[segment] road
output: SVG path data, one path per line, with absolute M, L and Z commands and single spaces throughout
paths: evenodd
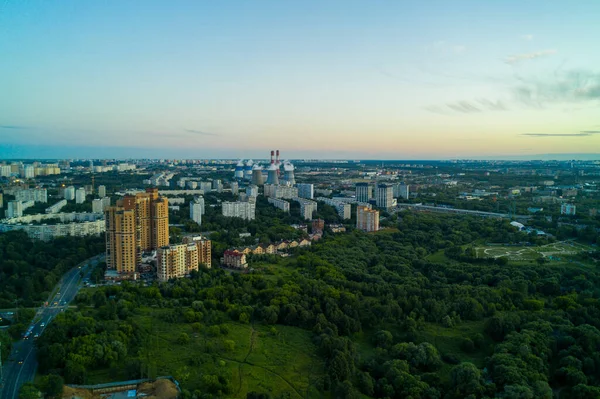
M 0 399 L 17 399 L 20 387 L 26 382 L 33 381 L 37 370 L 37 361 L 35 340 L 58 314 L 66 309 L 71 301 L 75 298 L 82 285 L 82 280 L 89 277 L 93 267 L 88 269 L 89 264 L 96 265 L 104 255 L 100 255 L 84 262 L 66 273 L 56 287 L 48 300 L 48 305 L 39 308 L 31 324 L 21 340 L 14 343 L 9 359 L 3 365 L 3 380 L 0 389 Z M 81 272 L 85 274 L 81 279 Z

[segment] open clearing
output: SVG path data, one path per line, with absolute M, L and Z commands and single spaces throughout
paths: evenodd
M 477 258 L 498 258 L 505 257 L 512 261 L 533 261 L 540 257 L 554 260 L 558 260 L 562 257 L 570 255 L 575 255 L 583 251 L 589 250 L 589 247 L 573 241 L 563 241 L 539 246 L 531 246 L 495 245 L 491 245 L 475 248 Z

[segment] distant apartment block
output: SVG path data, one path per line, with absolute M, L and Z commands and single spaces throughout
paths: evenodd
M 236 182 L 232 182 L 230 186 L 231 187 L 231 191 L 232 195 L 238 195 L 239 193 L 239 184 Z
M 100 198 L 102 198 L 106 197 L 106 187 L 104 185 L 100 185 L 99 187 L 98 185 L 98 194 Z
M 63 207 L 67 205 L 67 200 L 63 199 L 56 203 L 47 208 L 46 207 L 45 213 L 48 214 L 55 214 L 59 212 Z
M 197 271 L 200 264 L 204 264 L 210 267 L 211 243 L 209 240 L 205 240 L 200 237 L 197 239 L 191 238 L 189 242 L 177 245 L 173 244 L 159 248 L 157 251 L 157 274 L 158 280 L 163 282 L 173 278 L 180 278 L 190 274 L 193 270 Z
M 321 201 L 335 208 L 339 216 L 343 219 L 351 219 L 351 204 L 347 203 L 333 199 L 324 197 L 317 197 L 316 200 Z
M 356 200 L 357 202 L 361 202 L 368 203 L 369 201 L 372 197 L 372 189 L 369 183 L 357 183 L 356 186 Z
M 23 203 L 20 201 L 9 201 L 8 204 L 6 215 L 7 218 L 14 218 L 23 216 Z
M 49 240 L 56 237 L 67 236 L 76 236 L 99 235 L 105 231 L 105 222 L 102 215 L 91 213 L 52 213 L 48 214 L 43 214 L 29 215 L 6 220 L 0 222 L 0 232 L 4 232 L 18 230 L 22 230 L 31 238 L 42 240 Z M 58 219 L 59 223 L 53 224 Z
M 295 201 L 299 203 L 300 205 L 300 213 L 302 217 L 306 220 L 311 220 L 313 219 L 313 215 L 317 210 L 317 202 L 310 200 L 302 198 L 296 198 L 292 199 Z
M 85 202 L 86 200 L 86 192 L 85 188 L 81 188 L 83 187 L 79 188 L 78 188 L 75 193 L 75 200 L 77 204 L 81 204 Z
M 379 183 L 376 188 L 376 203 L 377 207 L 388 210 L 392 208 L 395 204 L 393 194 L 393 185 L 386 183 Z
M 68 200 L 68 201 L 76 199 L 75 198 L 75 187 L 71 186 L 68 187 L 64 189 L 64 199 Z
M 254 220 L 255 218 L 256 204 L 252 202 L 240 202 L 242 201 L 234 202 L 226 202 L 228 201 L 222 203 L 222 215 L 228 217 L 236 217 L 241 218 L 247 220 Z
M 268 198 L 268 202 L 273 205 L 274 205 L 274 207 L 282 210 L 285 212 L 289 212 L 290 208 L 290 203 L 287 201 L 281 199 L 275 198 L 270 198 L 272 197 Z
M 111 201 L 109 197 L 103 197 L 105 198 L 98 199 L 94 199 L 92 202 L 92 212 L 95 213 L 102 213 L 111 206 Z
M 190 218 L 195 221 L 198 225 L 201 225 L 202 219 L 202 215 L 204 214 L 205 210 L 205 204 L 204 199 L 202 196 L 198 196 L 194 200 L 190 202 Z
M 17 190 L 14 192 L 15 200 L 24 202 L 27 201 L 32 201 L 42 203 L 47 203 L 47 190 L 44 188 L 35 188 L 31 189 Z
M 266 184 L 264 187 L 264 195 L 267 197 L 290 199 L 298 197 L 298 188 L 286 185 L 281 185 Z
M 379 211 L 375 210 L 368 209 L 367 207 L 357 206 L 357 223 L 356 228 L 366 232 L 371 232 L 379 230 Z
M 303 198 L 309 199 L 313 199 L 314 197 L 314 185 L 312 184 L 300 183 L 301 184 L 296 184 L 296 186 L 298 190 L 298 197 Z
M 257 197 L 259 193 L 258 188 L 259 187 L 255 185 L 251 185 L 246 188 L 246 195 L 249 197 Z

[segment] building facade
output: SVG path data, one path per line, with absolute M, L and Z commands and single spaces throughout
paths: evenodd
M 377 185 L 376 192 L 376 203 L 377 207 L 384 209 L 390 209 L 394 206 L 393 187 L 391 184 L 385 183 L 381 183 Z
M 104 185 L 100 185 L 99 187 L 98 185 L 98 194 L 100 198 L 102 198 L 106 197 L 106 187 Z
M 366 232 L 371 232 L 379 230 L 379 211 L 369 209 L 369 208 L 361 206 L 357 206 L 357 223 L 356 228 Z
M 200 237 L 192 237 L 189 241 L 182 244 L 175 245 L 173 244 L 159 248 L 157 251 L 157 274 L 158 280 L 163 282 L 173 278 L 180 278 L 190 274 L 193 271 L 197 271 L 201 263 L 210 268 L 211 264 L 210 258 L 211 256 L 211 242 Z
M 363 202 L 368 203 L 372 196 L 371 194 L 372 192 L 371 186 L 367 183 L 357 183 L 356 186 L 356 201 L 359 202 Z
M 8 204 L 6 215 L 7 218 L 14 218 L 23 216 L 23 203 L 20 201 L 9 201 Z
M 290 203 L 287 201 L 281 199 L 275 198 L 268 198 L 268 202 L 273 205 L 274 205 L 274 207 L 282 210 L 285 212 L 289 212 L 290 208 Z
M 34 188 L 32 189 L 16 190 L 14 193 L 16 201 L 32 201 L 42 203 L 47 203 L 47 190 L 44 188 Z
M 64 189 L 64 199 L 68 200 L 68 201 L 76 199 L 75 198 L 75 187 L 71 186 L 68 187 Z
M 340 201 L 334 199 L 323 197 L 317 197 L 317 201 L 321 201 L 335 208 L 339 216 L 343 219 L 351 219 L 351 204 Z
M 311 220 L 313 219 L 313 215 L 317 210 L 317 202 L 310 200 L 302 198 L 296 198 L 292 199 L 295 201 L 299 203 L 300 205 L 300 212 L 302 217 L 306 220 Z
M 169 245 L 168 202 L 167 198 L 159 197 L 157 188 L 149 188 L 145 192 L 134 195 L 127 195 L 117 202 L 116 206 L 106 209 L 106 256 L 107 266 L 112 269 L 116 269 L 118 273 L 133 273 L 140 262 L 142 253 L 160 248 Z
M 314 185 L 312 184 L 302 183 L 300 184 L 296 184 L 296 186 L 298 190 L 298 197 L 303 198 L 309 199 L 313 199 L 314 197 Z
M 254 220 L 255 218 L 256 204 L 252 202 L 240 202 L 242 201 L 234 202 L 228 202 L 226 201 L 222 203 L 222 215 L 228 217 L 238 217 L 247 220 Z
M 86 193 L 85 188 L 81 187 L 77 189 L 75 193 L 75 200 L 77 204 L 81 204 L 85 202 L 86 200 Z
M 204 209 L 204 202 L 203 197 L 201 203 L 199 199 L 196 199 L 190 202 L 190 218 L 199 225 L 201 225 L 202 221 L 202 216 Z
M 30 238 L 47 241 L 60 236 L 77 236 L 98 235 L 104 233 L 105 229 L 105 222 L 102 215 L 90 213 L 52 213 L 50 214 L 41 214 L 31 215 L 5 220 L 0 223 L 0 232 L 19 230 L 25 231 Z M 45 221 L 50 219 L 54 221 L 59 218 L 59 223 L 53 224 L 46 224 Z
M 246 256 L 243 252 L 239 252 L 236 250 L 226 250 L 222 259 L 221 260 L 221 265 L 227 267 L 243 269 L 248 267 Z

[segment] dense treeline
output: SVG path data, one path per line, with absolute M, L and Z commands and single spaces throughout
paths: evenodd
M 459 260 L 446 259 L 441 263 L 428 260 L 430 254 L 468 244 L 479 238 L 487 242 L 520 242 L 527 238 L 504 221 L 473 219 L 421 214 L 406 214 L 398 223 L 399 232 L 368 235 L 358 232 L 330 237 L 308 249 L 300 250 L 297 257 L 288 261 L 290 276 L 274 278 L 267 274 L 229 274 L 221 270 L 203 270 L 190 278 L 146 287 L 125 283 L 121 286 L 103 287 L 92 294 L 83 291 L 77 298 L 82 312 L 60 315 L 40 340 L 40 371 L 54 371 L 64 376 L 67 382 L 84 382 L 87 370 L 108 368 L 112 370 L 126 369 L 132 379 L 149 367 L 144 347 L 149 335 L 133 321 L 132 315 L 142 306 L 161 308 L 170 322 L 190 324 L 194 328 L 216 328 L 228 319 L 245 323 L 284 324 L 312 331 L 327 371 L 317 383 L 319 389 L 340 398 L 359 398 L 360 394 L 377 398 L 552 398 L 552 390 L 567 398 L 598 398 L 600 393 L 600 276 L 594 269 L 576 266 L 516 265 L 477 261 L 460 252 Z M 455 353 L 445 352 L 426 339 L 427 325 L 440 330 L 457 328 L 466 323 L 482 326 L 479 332 L 464 337 L 461 347 L 464 353 L 485 353 L 485 369 L 470 362 L 460 362 Z M 184 392 L 185 397 L 226 396 L 224 391 L 207 390 L 205 394 Z M 373 350 L 365 351 L 363 342 L 365 338 Z M 251 393 L 252 397 L 270 397 L 266 394 Z
M 11 308 L 15 306 L 15 300 L 19 301 L 18 306 L 32 307 L 47 299 L 48 294 L 57 283 L 65 272 L 79 263 L 104 251 L 104 237 L 61 237 L 48 242 L 30 239 L 24 232 L 15 231 L 0 234 L 0 308 Z

